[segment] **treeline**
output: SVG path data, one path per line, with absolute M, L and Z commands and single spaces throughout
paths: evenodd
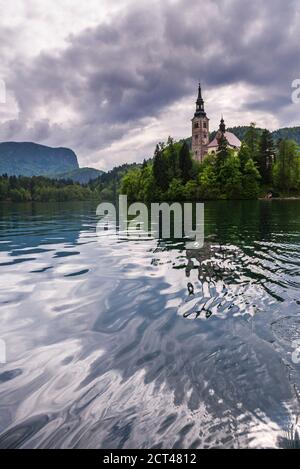
M 31 201 L 49 202 L 54 201 L 87 200 L 98 196 L 98 194 L 89 187 L 74 183 L 70 180 L 55 180 L 40 176 L 29 177 L 19 176 L 10 176 L 4 175 L 0 177 L 0 201 L 26 202 Z
M 141 167 L 141 165 L 136 163 L 131 164 L 124 164 L 120 166 L 114 168 L 106 173 L 104 173 L 100 176 L 89 183 L 89 187 L 95 192 L 96 192 L 100 200 L 107 201 L 113 201 L 117 198 L 120 191 L 121 180 L 126 174 L 130 170 L 137 169 Z
M 289 139 L 275 140 L 269 131 L 256 128 L 252 123 L 245 133 L 239 153 L 230 149 L 225 138 L 221 139 L 216 154 L 207 156 L 202 164 L 193 160 L 188 140 L 175 142 L 170 136 L 166 144 L 162 143 L 157 145 L 153 158 L 140 164 L 135 164 L 119 166 L 84 185 L 66 179 L 56 180 L 41 176 L 28 177 L 0 175 L 0 201 L 11 201 L 15 202 L 38 201 L 44 202 L 95 199 L 99 201 L 115 201 L 119 193 L 126 194 L 130 201 L 184 201 L 226 199 L 255 199 L 271 192 L 275 195 L 287 196 L 300 194 L 300 165 L 299 150 L 295 141 Z
M 272 137 L 275 144 L 279 141 L 286 139 L 294 140 L 300 146 L 300 127 L 298 126 L 296 127 L 291 127 L 281 128 L 277 130 L 271 132 Z M 240 126 L 230 127 L 226 130 L 233 133 L 242 141 L 244 140 L 251 125 L 249 126 Z M 260 137 L 264 129 L 260 128 L 256 128 L 257 136 Z M 212 140 L 215 136 L 216 132 L 212 132 L 210 136 Z
M 300 192 L 300 177 L 299 154 L 297 144 L 291 140 L 281 140 L 275 144 L 271 134 L 268 130 L 257 130 L 255 124 L 251 124 L 246 133 L 239 152 L 230 149 L 227 141 L 224 137 L 220 140 L 218 150 L 215 155 L 208 155 L 200 165 L 193 159 L 187 141 L 174 142 L 172 138 L 168 139 L 167 145 L 160 143 L 156 148 L 153 160 L 144 162 L 142 167 L 129 170 L 121 180 L 121 193 L 126 194 L 130 201 L 142 201 L 146 202 L 167 200 L 172 201 L 222 199 L 255 199 L 270 192 L 274 194 L 288 195 Z

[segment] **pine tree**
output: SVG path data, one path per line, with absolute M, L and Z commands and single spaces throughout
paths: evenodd
M 147 162 L 145 158 L 143 161 L 142 167 L 142 171 L 145 171 L 147 167 Z
M 187 142 L 184 142 L 180 150 L 179 155 L 179 167 L 181 174 L 182 179 L 185 184 L 191 177 L 192 170 L 193 166 L 192 158 L 191 157 L 189 148 Z
M 170 176 L 169 178 L 170 182 L 173 178 L 177 178 L 180 176 L 179 171 L 179 164 L 178 157 L 174 143 L 174 139 L 169 136 L 167 143 L 168 153 L 168 158 L 169 174 Z
M 216 158 L 216 167 L 218 173 L 224 163 L 228 158 L 230 155 L 230 151 L 228 147 L 228 142 L 224 135 L 222 135 L 218 143 L 218 148 Z
M 274 167 L 274 181 L 277 188 L 289 193 L 291 189 L 296 189 L 300 184 L 300 178 L 299 157 L 297 144 L 292 140 L 281 140 L 279 147 L 279 151 L 275 166 Z
M 238 157 L 239 156 L 241 171 L 244 172 L 246 164 L 251 158 L 250 150 L 248 146 L 245 142 L 242 142 L 242 144 L 239 153 Z
M 258 141 L 259 133 L 257 129 L 256 128 L 256 124 L 251 122 L 250 126 L 245 135 L 244 141 L 247 145 L 249 149 L 250 153 L 250 157 L 254 160 L 252 161 L 259 163 L 258 158 Z
M 263 184 L 270 184 L 272 180 L 272 167 L 274 155 L 274 144 L 273 140 L 272 135 L 266 128 L 262 134 L 259 141 L 258 158 L 259 165 L 259 169 Z
M 239 198 L 242 190 L 242 186 L 241 184 L 242 180 L 242 176 L 240 170 L 240 162 L 237 156 L 231 154 L 224 161 L 218 174 L 218 181 L 220 186 L 220 190 L 224 197 L 228 199 L 234 199 Z
M 243 198 L 248 199 L 254 199 L 258 197 L 259 193 L 259 182 L 261 177 L 254 161 L 250 158 L 245 164 L 242 179 L 242 194 Z
M 164 191 L 167 189 L 168 185 L 168 170 L 161 146 L 157 145 L 155 150 L 153 164 L 153 173 L 156 184 L 159 188 L 160 189 Z

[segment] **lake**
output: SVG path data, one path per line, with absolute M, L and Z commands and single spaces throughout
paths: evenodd
M 300 370 L 295 345 L 300 336 L 300 201 L 210 202 L 205 204 L 205 243 L 203 248 L 190 253 L 182 241 L 160 240 L 127 241 L 113 237 L 96 237 L 96 206 L 92 203 L 42 204 L 1 204 L 0 209 L 0 338 L 6 349 L 6 363 L 0 364 L 0 448 L 279 448 L 300 447 L 298 421 L 300 406 Z

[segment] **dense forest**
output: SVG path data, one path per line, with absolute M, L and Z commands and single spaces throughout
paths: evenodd
M 93 191 L 91 187 L 74 183 L 70 180 L 57 180 L 51 179 L 41 176 L 28 177 L 22 176 L 10 176 L 4 175 L 0 177 L 0 201 L 26 202 L 31 201 L 47 202 L 56 201 L 83 200 L 94 198 L 98 196 L 97 192 Z
M 93 199 L 100 200 L 115 200 L 118 194 L 123 176 L 131 169 L 136 169 L 141 165 L 135 164 L 127 164 L 117 167 L 106 173 L 102 173 L 98 178 L 91 180 L 87 183 L 79 183 L 70 178 L 64 179 L 60 177 L 56 178 L 49 178 L 42 176 L 35 176 L 31 177 L 21 176 L 12 176 L 4 175 L 0 176 L 0 201 L 26 202 L 31 201 L 45 202 L 54 201 L 87 200 Z
M 269 131 L 255 128 L 255 124 L 251 124 L 245 133 L 240 152 L 235 152 L 229 148 L 225 136 L 219 142 L 219 147 L 216 155 L 208 155 L 201 165 L 192 159 L 188 141 L 174 142 L 171 137 L 166 144 L 157 145 L 153 160 L 144 162 L 140 168 L 131 169 L 126 173 L 121 182 L 121 192 L 128 195 L 129 200 L 133 201 L 190 200 L 231 199 L 255 199 L 269 194 L 287 196 L 298 195 L 300 191 L 300 166 L 299 151 L 295 141 L 287 139 L 275 140 Z
M 29 201 L 61 201 L 94 199 L 98 201 L 115 201 L 119 193 L 126 194 L 130 201 L 142 201 L 146 202 L 167 200 L 169 201 L 229 199 L 255 199 L 271 193 L 276 196 L 295 196 L 300 194 L 300 153 L 296 142 L 293 138 L 282 139 L 266 130 L 256 128 L 255 123 L 249 126 L 231 129 L 242 139 L 242 146 L 238 153 L 230 149 L 225 138 L 221 139 L 216 155 L 208 155 L 202 164 L 196 162 L 192 157 L 188 140 L 174 141 L 170 136 L 167 142 L 158 144 L 153 157 L 142 164 L 125 164 L 114 169 L 85 184 L 80 184 L 68 179 L 52 179 L 41 176 L 26 177 L 22 176 L 0 176 L 0 201 L 24 202 Z M 293 129 L 287 129 L 287 137 L 293 137 Z

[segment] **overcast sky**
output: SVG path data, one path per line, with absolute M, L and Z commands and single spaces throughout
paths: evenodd
M 211 121 L 211 129 L 216 128 L 222 112 L 228 126 L 249 124 L 252 120 L 261 126 L 275 129 L 284 126 L 299 125 L 300 105 L 293 104 L 291 98 L 291 82 L 300 77 L 300 0 L 251 0 L 196 0 L 135 0 L 0 0 L 0 77 L 6 84 L 6 103 L 0 103 L 0 141 L 33 141 L 52 146 L 68 146 L 76 152 L 81 166 L 91 166 L 106 170 L 125 162 L 140 161 L 152 155 L 155 144 L 171 135 L 176 139 L 190 136 L 198 82 L 202 82 L 207 114 Z

